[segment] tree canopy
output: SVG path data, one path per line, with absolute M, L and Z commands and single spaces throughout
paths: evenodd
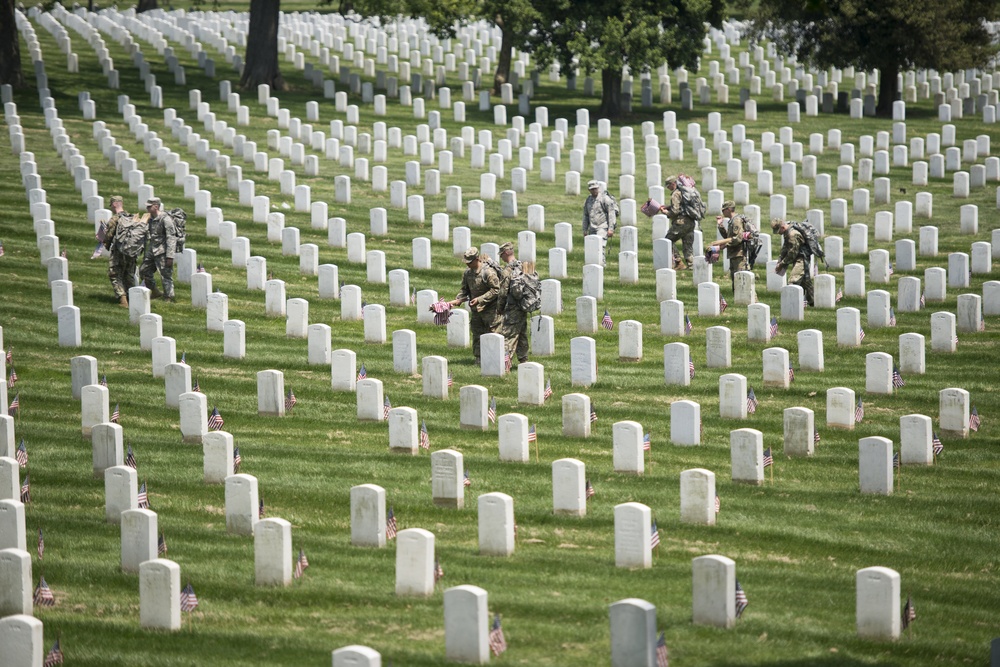
M 806 0 L 758 0 L 751 24 L 751 38 L 769 38 L 782 53 L 796 56 L 801 62 L 821 67 L 855 66 L 867 70 L 880 70 L 878 115 L 890 116 L 892 103 L 898 96 L 897 74 L 909 68 L 925 68 L 945 71 L 983 66 L 997 51 L 984 22 L 1000 18 L 1000 4 L 993 0 L 941 0 L 931 3 L 916 3 L 911 0 Z

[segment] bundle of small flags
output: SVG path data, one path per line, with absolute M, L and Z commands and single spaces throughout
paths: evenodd
M 297 402 L 297 400 L 291 388 L 289 388 L 286 395 L 285 400 L 285 409 L 286 413 L 290 413 Z
M 727 302 L 723 296 L 720 296 L 720 300 L 719 304 L 720 308 L 720 315 L 725 312 L 726 308 L 728 307 L 728 303 Z
M 496 399 L 495 397 L 492 397 L 488 410 L 487 414 L 488 418 L 491 423 L 496 423 L 497 412 Z
M 591 403 L 590 420 L 591 424 L 592 423 L 596 422 L 598 418 L 596 410 L 596 408 L 593 403 Z
M 26 444 L 24 438 L 22 437 L 15 453 L 15 457 L 21 469 L 27 467 L 28 459 L 26 448 Z
M 221 430 L 224 424 L 224 420 L 216 407 L 213 407 L 213 411 L 208 420 L 207 426 L 209 430 L 216 431 Z
M 422 427 L 421 425 L 420 435 L 419 446 L 424 449 L 429 449 L 430 445 L 429 433 L 428 432 L 425 421 L 422 421 Z
M 494 618 L 488 639 L 491 650 L 495 656 L 499 656 L 508 649 L 501 625 L 501 619 L 499 614 L 495 614 Z
M 36 606 L 48 606 L 50 607 L 55 605 L 55 598 L 43 575 L 42 575 L 38 584 L 34 592 L 34 597 L 33 601 Z
M 390 540 L 395 538 L 397 533 L 397 523 L 392 506 L 391 505 L 387 515 L 386 526 L 386 538 Z
M 614 322 L 607 309 L 606 308 L 601 322 L 601 326 L 606 330 L 612 330 L 614 326 Z
M 763 468 L 766 468 L 772 466 L 774 462 L 771 448 L 770 447 L 763 451 Z
M 191 612 L 198 606 L 199 602 L 192 585 L 191 585 L 190 581 L 181 592 L 180 597 L 180 607 L 182 612 Z
M 125 465 L 130 467 L 137 470 L 137 465 L 133 450 L 129 443 L 125 460 Z
M 735 612 L 737 619 L 741 616 L 748 604 L 748 599 L 743 589 L 736 579 L 735 588 Z
M 934 432 L 932 442 L 933 455 L 937 456 L 941 454 L 944 448 L 943 444 L 939 437 L 938 433 Z
M 779 333 L 778 328 L 778 320 L 776 317 L 772 317 L 770 322 L 769 333 L 769 337 L 772 338 L 776 337 Z
M 240 471 L 242 459 L 239 446 L 236 446 L 233 451 L 233 470 L 234 474 L 238 474 Z
M 150 509 L 150 504 L 148 498 L 147 485 L 144 480 L 141 486 L 138 491 L 137 500 L 137 505 L 139 509 Z
M 390 400 L 385 396 L 383 404 L 383 419 L 386 420 L 388 419 L 391 408 L 392 408 Z
M 970 430 L 974 432 L 978 432 L 981 422 L 977 409 L 975 405 L 973 405 L 969 421 L 969 426 Z
M 553 392 L 551 384 L 551 379 L 547 379 L 546 384 L 543 395 L 543 401 L 546 400 L 553 395 Z
M 747 414 L 755 414 L 759 404 L 754 391 L 752 387 L 748 390 L 747 397 Z
M 650 544 L 650 548 L 654 549 L 658 547 L 660 543 L 660 538 L 659 533 L 655 519 L 653 519 L 651 525 Z
M 864 416 L 864 409 L 862 400 L 858 399 L 855 412 L 855 422 L 859 423 L 863 420 Z
M 651 433 L 646 433 L 643 438 L 643 451 L 651 451 Z
M 464 487 L 471 487 L 472 483 L 471 479 L 469 475 L 469 470 L 467 469 L 464 471 L 463 484 Z
M 43 662 L 43 667 L 53 667 L 56 665 L 60 665 L 64 664 L 64 657 L 61 648 L 60 641 L 58 638 L 46 656 Z
M 693 325 L 691 320 L 689 316 L 686 316 L 685 327 L 685 335 L 690 335 L 693 329 Z
M 527 441 L 530 442 L 537 442 L 537 434 L 536 427 L 533 423 L 528 432 Z
M 585 498 L 588 499 L 595 496 L 596 494 L 595 490 L 590 481 L 591 480 L 586 480 L 585 487 Z
M 367 371 L 364 363 L 362 363 L 360 368 L 357 374 L 357 380 L 359 381 L 363 380 L 367 378 Z
M 304 549 L 300 548 L 293 574 L 296 579 L 300 578 L 304 572 L 309 566 L 308 560 L 304 552 Z
M 116 403 L 115 408 L 111 415 L 110 419 L 110 423 L 114 423 L 116 424 L 120 422 L 120 404 Z
M 892 376 L 892 383 L 893 387 L 898 388 L 905 386 L 905 382 L 901 375 L 898 367 L 894 366 Z

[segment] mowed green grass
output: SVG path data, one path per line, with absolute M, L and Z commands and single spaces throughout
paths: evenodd
M 500 613 L 510 648 L 497 663 L 527 665 L 601 665 L 609 663 L 608 603 L 631 596 L 655 603 L 674 665 L 869 664 L 983 664 L 995 630 L 999 461 L 994 422 L 996 321 L 989 317 L 985 334 L 960 334 L 957 354 L 930 353 L 929 315 L 937 309 L 955 311 L 958 292 L 980 292 L 985 275 L 918 314 L 898 314 L 897 329 L 870 329 L 861 349 L 837 349 L 834 311 L 809 311 L 802 326 L 824 331 L 827 369 L 821 374 L 799 372 L 788 392 L 761 387 L 761 345 L 746 342 L 746 309 L 732 305 L 720 319 L 693 317 L 692 356 L 698 372 L 690 388 L 664 386 L 661 345 L 678 339 L 660 336 L 648 220 L 640 220 L 640 285 L 620 286 L 613 255 L 607 267 L 604 303 L 617 322 L 630 318 L 644 323 L 644 361 L 618 363 L 617 331 L 595 334 L 601 372 L 589 393 L 600 415 L 589 440 L 561 436 L 560 396 L 570 392 L 569 345 L 576 332 L 574 300 L 581 292 L 582 239 L 577 236 L 556 328 L 556 356 L 542 359 L 556 395 L 542 408 L 517 405 L 517 378 L 481 379 L 468 351 L 447 348 L 444 329 L 416 324 L 414 308 L 387 307 L 388 330 L 415 329 L 420 355 L 447 355 L 456 385 L 447 402 L 423 398 L 420 379 L 393 373 L 391 346 L 365 344 L 361 322 L 340 322 L 339 302 L 318 299 L 317 279 L 299 275 L 297 258 L 286 257 L 231 193 L 168 133 L 123 50 L 110 43 L 123 90 L 107 91 L 92 49 L 71 32 L 82 73 L 69 75 L 51 37 L 35 22 L 59 114 L 105 197 L 122 192 L 131 211 L 136 200 L 101 154 L 76 104 L 77 91 L 89 90 L 103 119 L 169 206 L 195 207 L 132 138 L 116 109 L 116 94 L 128 94 L 146 123 L 189 162 L 214 200 L 288 288 L 286 295 L 310 300 L 310 321 L 331 324 L 334 348 L 353 348 L 395 406 L 413 406 L 428 426 L 432 448 L 461 450 L 473 481 L 464 511 L 442 511 L 431 504 L 429 457 L 388 456 L 386 424 L 357 422 L 355 396 L 330 391 L 329 368 L 306 365 L 306 341 L 286 339 L 283 320 L 264 318 L 263 293 L 247 291 L 245 275 L 204 231 L 204 221 L 188 218 L 189 242 L 229 300 L 229 317 L 247 322 L 247 359 L 223 360 L 221 335 L 205 332 L 205 313 L 190 307 L 189 286 L 178 285 L 178 303 L 153 302 L 213 406 L 218 406 L 243 453 L 243 471 L 257 476 L 268 515 L 292 522 L 294 548 L 304 547 L 312 567 L 288 589 L 254 587 L 252 540 L 225 533 L 224 488 L 202 483 L 202 450 L 180 442 L 177 411 L 165 408 L 163 383 L 151 377 L 149 355 L 139 350 L 138 330 L 112 299 L 104 262 L 89 261 L 94 235 L 71 178 L 54 151 L 33 87 L 15 95 L 28 149 L 36 156 L 82 314 L 83 347 L 59 348 L 44 267 L 40 266 L 17 159 L 5 148 L 0 163 L 0 235 L 7 253 L 0 261 L 0 323 L 17 367 L 22 411 L 16 432 L 28 442 L 33 501 L 26 511 L 30 548 L 40 527 L 46 535 L 45 561 L 34 560 L 34 577 L 42 571 L 59 599 L 56 608 L 38 610 L 48 645 L 60 635 L 69 665 L 329 664 L 329 651 L 352 642 L 372 646 L 395 665 L 436 665 L 445 661 L 441 588 L 427 600 L 394 595 L 394 544 L 381 551 L 350 546 L 349 489 L 362 482 L 383 485 L 401 527 L 432 530 L 446 585 L 473 584 L 488 590 L 490 611 Z M 177 634 L 140 630 L 137 576 L 119 572 L 119 527 L 105 524 L 103 481 L 92 478 L 90 444 L 79 436 L 80 407 L 70 392 L 69 359 L 78 353 L 96 356 L 133 447 L 170 552 L 202 602 Z M 939 389 L 967 388 L 983 417 L 983 428 L 966 441 L 948 440 L 937 466 L 904 469 L 899 489 L 890 498 L 859 495 L 856 440 L 872 434 L 898 440 L 898 417 L 916 412 L 937 419 Z M 911 633 L 895 644 L 858 640 L 854 628 L 855 570 L 876 564 L 896 569 L 919 615 Z M 536 162 L 516 220 L 501 219 L 498 200 L 487 202 L 487 227 L 473 229 L 473 243 L 515 241 L 531 202 L 546 205 L 546 231 L 538 235 L 539 272 L 546 277 L 555 222 L 578 224 L 583 198 L 564 195 L 567 146 L 554 184 L 541 184 Z M 444 211 L 444 195 L 426 197 L 427 224 L 407 222 L 405 210 L 389 209 L 390 237 L 368 239 L 368 249 L 384 250 L 388 268 L 409 268 L 411 285 L 452 296 L 464 268 L 448 243 L 433 243 L 435 270 L 412 270 L 411 240 L 430 235 L 430 214 Z M 709 553 L 732 557 L 751 604 L 734 630 L 725 631 L 691 625 L 691 559 Z M 498 463 L 496 429 L 480 434 L 458 429 L 458 387 L 483 383 L 498 400 L 498 412 L 523 412 L 538 429 L 538 459 L 525 464 Z M 934 219 L 941 232 L 939 257 L 920 257 L 917 275 L 989 236 L 996 209 L 993 185 L 962 201 L 951 198 L 951 178 L 933 182 Z M 613 507 L 631 500 L 651 506 L 663 538 L 649 571 L 614 568 Z M 879 350 L 898 355 L 898 334 L 913 331 L 928 336 L 927 375 L 909 377 L 897 396 L 864 395 L 864 354 Z M 478 556 L 475 497 L 496 490 L 513 496 L 519 532 L 516 554 L 505 559 Z M 775 453 L 774 483 L 754 488 L 730 483 L 729 431 L 757 427 Z M 354 231 L 368 232 L 368 209 L 389 204 L 387 196 L 354 179 L 352 205 L 333 202 L 337 163 L 321 159 L 321 178 L 296 177 Z M 551 515 L 551 461 L 579 457 L 597 493 L 584 520 Z M 696 466 L 715 471 L 722 509 L 714 528 L 679 523 L 679 472 Z M 364 266 L 348 264 L 345 250 L 328 247 L 325 232 L 310 229 L 309 215 L 286 210 L 286 224 L 320 247 L 320 262 L 338 264 L 343 281 L 361 285 L 367 302 L 388 304 L 388 286 L 366 283 Z M 612 472 L 611 424 L 624 419 L 638 420 L 654 439 L 642 478 Z M 795 405 L 815 409 L 822 440 L 810 460 L 781 455 L 782 410 Z M 300 402 L 284 420 L 256 416 L 255 372 L 280 368 Z M 718 419 L 718 377 L 724 372 L 744 373 L 762 405 L 746 422 Z M 866 419 L 853 433 L 825 429 L 825 390 L 850 386 L 865 399 Z M 700 402 L 706 435 L 700 448 L 669 445 L 669 404 L 683 398 Z M 535 101 L 575 125 L 575 108 L 592 108 L 591 149 L 598 141 L 595 98 L 572 97 L 562 85 L 543 82 Z M 891 128 L 889 121 L 812 118 L 794 127 L 796 140 L 840 126 L 846 141 Z M 721 323 L 733 329 L 732 370 L 705 368 L 704 329 Z M 167 102 L 201 132 L 186 93 L 142 42 Z M 294 90 L 280 94 L 282 105 L 304 119 L 306 102 L 323 98 L 286 64 L 284 73 Z M 761 120 L 746 124 L 750 139 L 786 125 L 785 105 L 760 97 Z M 189 87 L 199 87 L 219 118 L 236 124 L 209 81 L 184 52 Z M 681 130 L 719 110 L 726 130 L 743 121 L 737 106 L 708 105 L 677 115 Z M 265 147 L 267 130 L 277 128 L 250 91 L 243 94 L 254 124 L 238 130 Z M 466 203 L 478 196 L 478 174 L 459 157 L 441 185 L 461 185 Z M 362 133 L 379 119 L 415 134 L 413 111 L 391 104 L 384 120 L 362 106 Z M 909 137 L 941 131 L 927 102 L 908 108 Z M 958 236 L 958 207 L 980 205 L 980 235 Z M 915 196 L 908 168 L 892 168 L 892 199 Z M 685 161 L 670 164 L 661 132 L 662 169 L 700 175 L 686 142 Z M 796 323 L 782 322 L 778 340 L 797 365 Z M 237 159 L 275 205 L 293 200 Z M 975 119 L 956 122 L 960 141 L 991 131 Z M 677 295 L 693 311 L 697 292 L 683 273 Z M 633 117 L 639 147 L 643 119 L 662 127 L 660 108 Z M 402 152 L 390 150 L 389 180 L 404 178 Z M 468 124 L 503 133 L 469 103 Z M 819 159 L 820 172 L 835 172 L 840 152 L 827 150 Z M 322 101 L 320 131 L 344 116 Z M 617 191 L 619 130 L 612 137 L 612 191 Z M 779 313 L 777 294 L 765 292 L 759 269 L 759 297 Z M 451 137 L 461 130 L 445 110 L 441 118 Z M 753 189 L 753 199 L 767 216 L 768 201 Z M 842 304 L 866 310 L 864 299 L 846 299 Z M 891 206 L 849 220 L 874 225 L 874 212 Z

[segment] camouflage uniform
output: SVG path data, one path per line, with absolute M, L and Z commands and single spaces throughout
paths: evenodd
M 601 190 L 597 196 L 590 194 L 584 204 L 582 224 L 584 236 L 595 235 L 601 239 L 602 265 L 606 265 L 606 250 L 608 236 L 616 230 L 617 223 L 614 204 L 605 191 Z
M 679 187 L 675 187 L 671 195 L 670 204 L 666 207 L 666 214 L 673 223 L 665 236 L 674 244 L 674 257 L 678 257 L 676 246 L 677 241 L 681 240 L 683 248 L 683 261 L 689 268 L 692 264 L 692 260 L 694 241 L 694 232 L 696 228 L 696 221 L 684 216 L 681 205 L 682 199 L 682 194 Z
M 471 315 L 470 320 L 474 356 L 478 362 L 480 358 L 480 336 L 485 333 L 495 333 L 498 326 L 497 298 L 500 291 L 500 281 L 496 272 L 481 260 L 477 269 L 467 268 L 463 275 L 461 287 L 456 300 L 463 302 L 468 301 L 473 298 L 477 299 L 477 303 L 470 306 Z
M 163 285 L 163 294 L 166 299 L 174 299 L 174 287 L 172 277 L 173 266 L 166 266 L 166 259 L 173 259 L 177 248 L 178 235 L 172 217 L 166 213 L 161 211 L 154 219 L 147 214 L 143 217 L 148 223 L 149 242 L 140 269 L 140 277 L 148 289 L 155 290 L 156 286 L 154 275 L 156 271 L 160 273 Z
M 520 364 L 528 360 L 529 341 L 527 329 L 528 314 L 520 308 L 521 284 L 520 278 L 523 274 L 520 261 L 514 261 L 517 265 L 516 272 L 511 277 L 500 333 L 504 336 L 506 353 L 510 355 L 511 359 L 516 359 Z
M 748 231 L 749 220 L 742 214 L 734 214 L 728 221 L 724 220 L 719 226 L 719 230 L 725 241 L 718 247 L 726 249 L 729 262 L 729 270 L 732 284 L 734 289 L 735 273 L 739 271 L 751 271 L 749 265 L 744 255 L 743 234 Z
M 783 235 L 784 243 L 778 258 L 778 266 L 786 267 L 786 283 L 800 285 L 803 290 L 805 298 L 809 306 L 814 306 L 813 287 L 808 264 L 805 259 L 804 248 L 807 242 L 804 236 L 788 224 Z
M 501 264 L 498 273 L 498 277 L 500 281 L 500 289 L 497 301 L 498 307 L 498 313 L 506 313 L 506 308 L 507 300 L 511 283 L 521 272 L 521 262 L 516 259 L 512 259 L 509 263 Z
M 120 252 L 114 242 L 116 229 L 120 216 L 131 216 L 125 209 L 113 215 L 108 223 L 103 246 L 110 251 L 111 257 L 109 264 L 108 276 L 114 291 L 116 298 L 128 297 L 128 290 L 135 285 L 135 277 L 137 262 L 137 258 L 128 256 Z

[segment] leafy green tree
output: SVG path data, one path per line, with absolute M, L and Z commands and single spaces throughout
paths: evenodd
M 277 42 L 280 14 L 280 0 L 250 0 L 250 20 L 247 38 L 247 46 L 244 67 L 239 86 L 244 90 L 255 91 L 259 84 L 268 84 L 273 91 L 285 90 L 287 86 L 280 72 Z
M 546 60 L 557 59 L 568 69 L 574 56 L 582 73 L 601 72 L 602 98 L 599 114 L 606 117 L 619 118 L 624 112 L 621 96 L 623 68 L 627 66 L 633 75 L 656 68 L 667 61 L 671 67 L 684 66 L 696 70 L 706 34 L 706 23 L 718 25 L 722 20 L 723 0 L 556 0 L 546 5 L 542 18 L 536 23 L 532 39 L 536 44 L 536 57 L 543 65 Z
M 752 38 L 770 38 L 782 53 L 795 55 L 801 62 L 821 67 L 854 66 L 865 70 L 878 69 L 880 73 L 877 115 L 890 117 L 892 102 L 899 98 L 897 77 L 900 72 L 912 68 L 930 68 L 946 71 L 982 66 L 998 51 L 984 23 L 1000 17 L 1000 4 L 993 0 L 941 0 L 930 3 L 918 3 L 908 0 L 760 0 L 752 13 Z

